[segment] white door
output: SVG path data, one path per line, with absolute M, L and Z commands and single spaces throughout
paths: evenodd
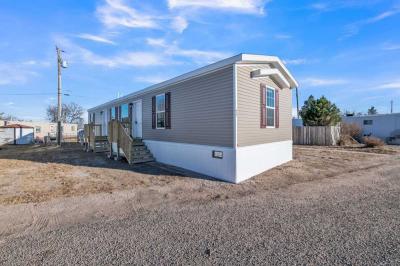
M 133 110 L 132 119 L 132 134 L 134 138 L 142 138 L 142 100 L 140 100 L 133 102 L 132 112 Z

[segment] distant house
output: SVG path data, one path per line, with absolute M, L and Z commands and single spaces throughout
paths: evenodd
M 8 125 L 0 126 L 0 146 L 6 144 L 12 144 L 17 145 L 26 144 L 30 144 L 34 143 L 34 127 L 18 124 L 10 124 Z
M 342 121 L 346 123 L 354 123 L 362 128 L 362 134 L 365 136 L 372 136 L 377 137 L 389 143 L 400 144 L 400 113 L 395 113 L 391 114 L 379 114 L 373 115 L 351 116 L 343 116 Z
M 147 88 L 89 109 L 89 122 L 101 125 L 102 134 L 107 135 L 108 121 L 115 120 L 126 126 L 130 136 L 146 143 L 142 151 L 150 150 L 156 161 L 181 167 L 227 181 L 237 183 L 292 159 L 292 128 L 291 124 L 292 102 L 292 91 L 298 84 L 279 58 L 272 56 L 241 54 L 198 69 Z M 114 151 L 116 143 L 110 143 Z
M 18 124 L 27 126 L 35 128 L 34 129 L 34 138 L 36 139 L 43 140 L 45 136 L 49 136 L 51 138 L 56 138 L 57 124 L 58 123 L 53 123 L 45 121 L 12 121 L 0 120 L 0 126 L 5 126 L 11 124 Z M 63 125 L 62 123 L 63 129 L 63 135 L 68 137 L 77 136 L 78 128 L 78 124 L 74 124 L 64 123 Z

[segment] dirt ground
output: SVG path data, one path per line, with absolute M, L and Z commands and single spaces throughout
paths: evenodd
M 239 197 L 243 195 L 253 194 L 265 190 L 281 188 L 292 184 L 326 178 L 363 169 L 375 167 L 384 164 L 388 158 L 396 157 L 400 150 L 396 147 L 386 147 L 373 149 L 351 148 L 336 148 L 296 146 L 294 150 L 294 160 L 288 163 L 261 174 L 237 186 L 223 182 L 195 173 L 157 163 L 151 163 L 129 166 L 126 162 L 109 160 L 103 153 L 96 154 L 84 152 L 79 144 L 69 144 L 64 147 L 33 145 L 35 146 L 8 146 L 0 148 L 0 204 L 4 205 L 26 203 L 36 203 L 50 200 L 55 198 L 87 195 L 97 193 L 111 193 L 123 190 L 149 191 L 162 189 L 169 191 L 163 197 L 173 196 L 188 200 L 199 199 Z

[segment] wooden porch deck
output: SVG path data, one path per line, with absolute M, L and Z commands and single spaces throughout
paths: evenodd
M 141 163 L 146 162 L 154 161 L 154 158 L 141 138 L 133 138 L 130 133 L 132 132 L 131 127 L 131 123 L 127 122 L 123 122 L 116 120 L 112 120 L 108 122 L 107 132 L 107 136 L 102 135 L 102 125 L 98 124 L 86 124 L 84 127 L 84 137 L 85 149 L 86 151 L 101 152 L 108 152 L 108 157 L 118 159 L 122 157 L 126 158 L 129 164 Z

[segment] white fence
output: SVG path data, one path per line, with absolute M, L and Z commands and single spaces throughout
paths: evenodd
M 294 126 L 293 129 L 293 143 L 300 145 L 312 145 L 329 146 L 333 146 L 338 144 L 340 137 L 340 126 L 304 126 L 300 127 Z

